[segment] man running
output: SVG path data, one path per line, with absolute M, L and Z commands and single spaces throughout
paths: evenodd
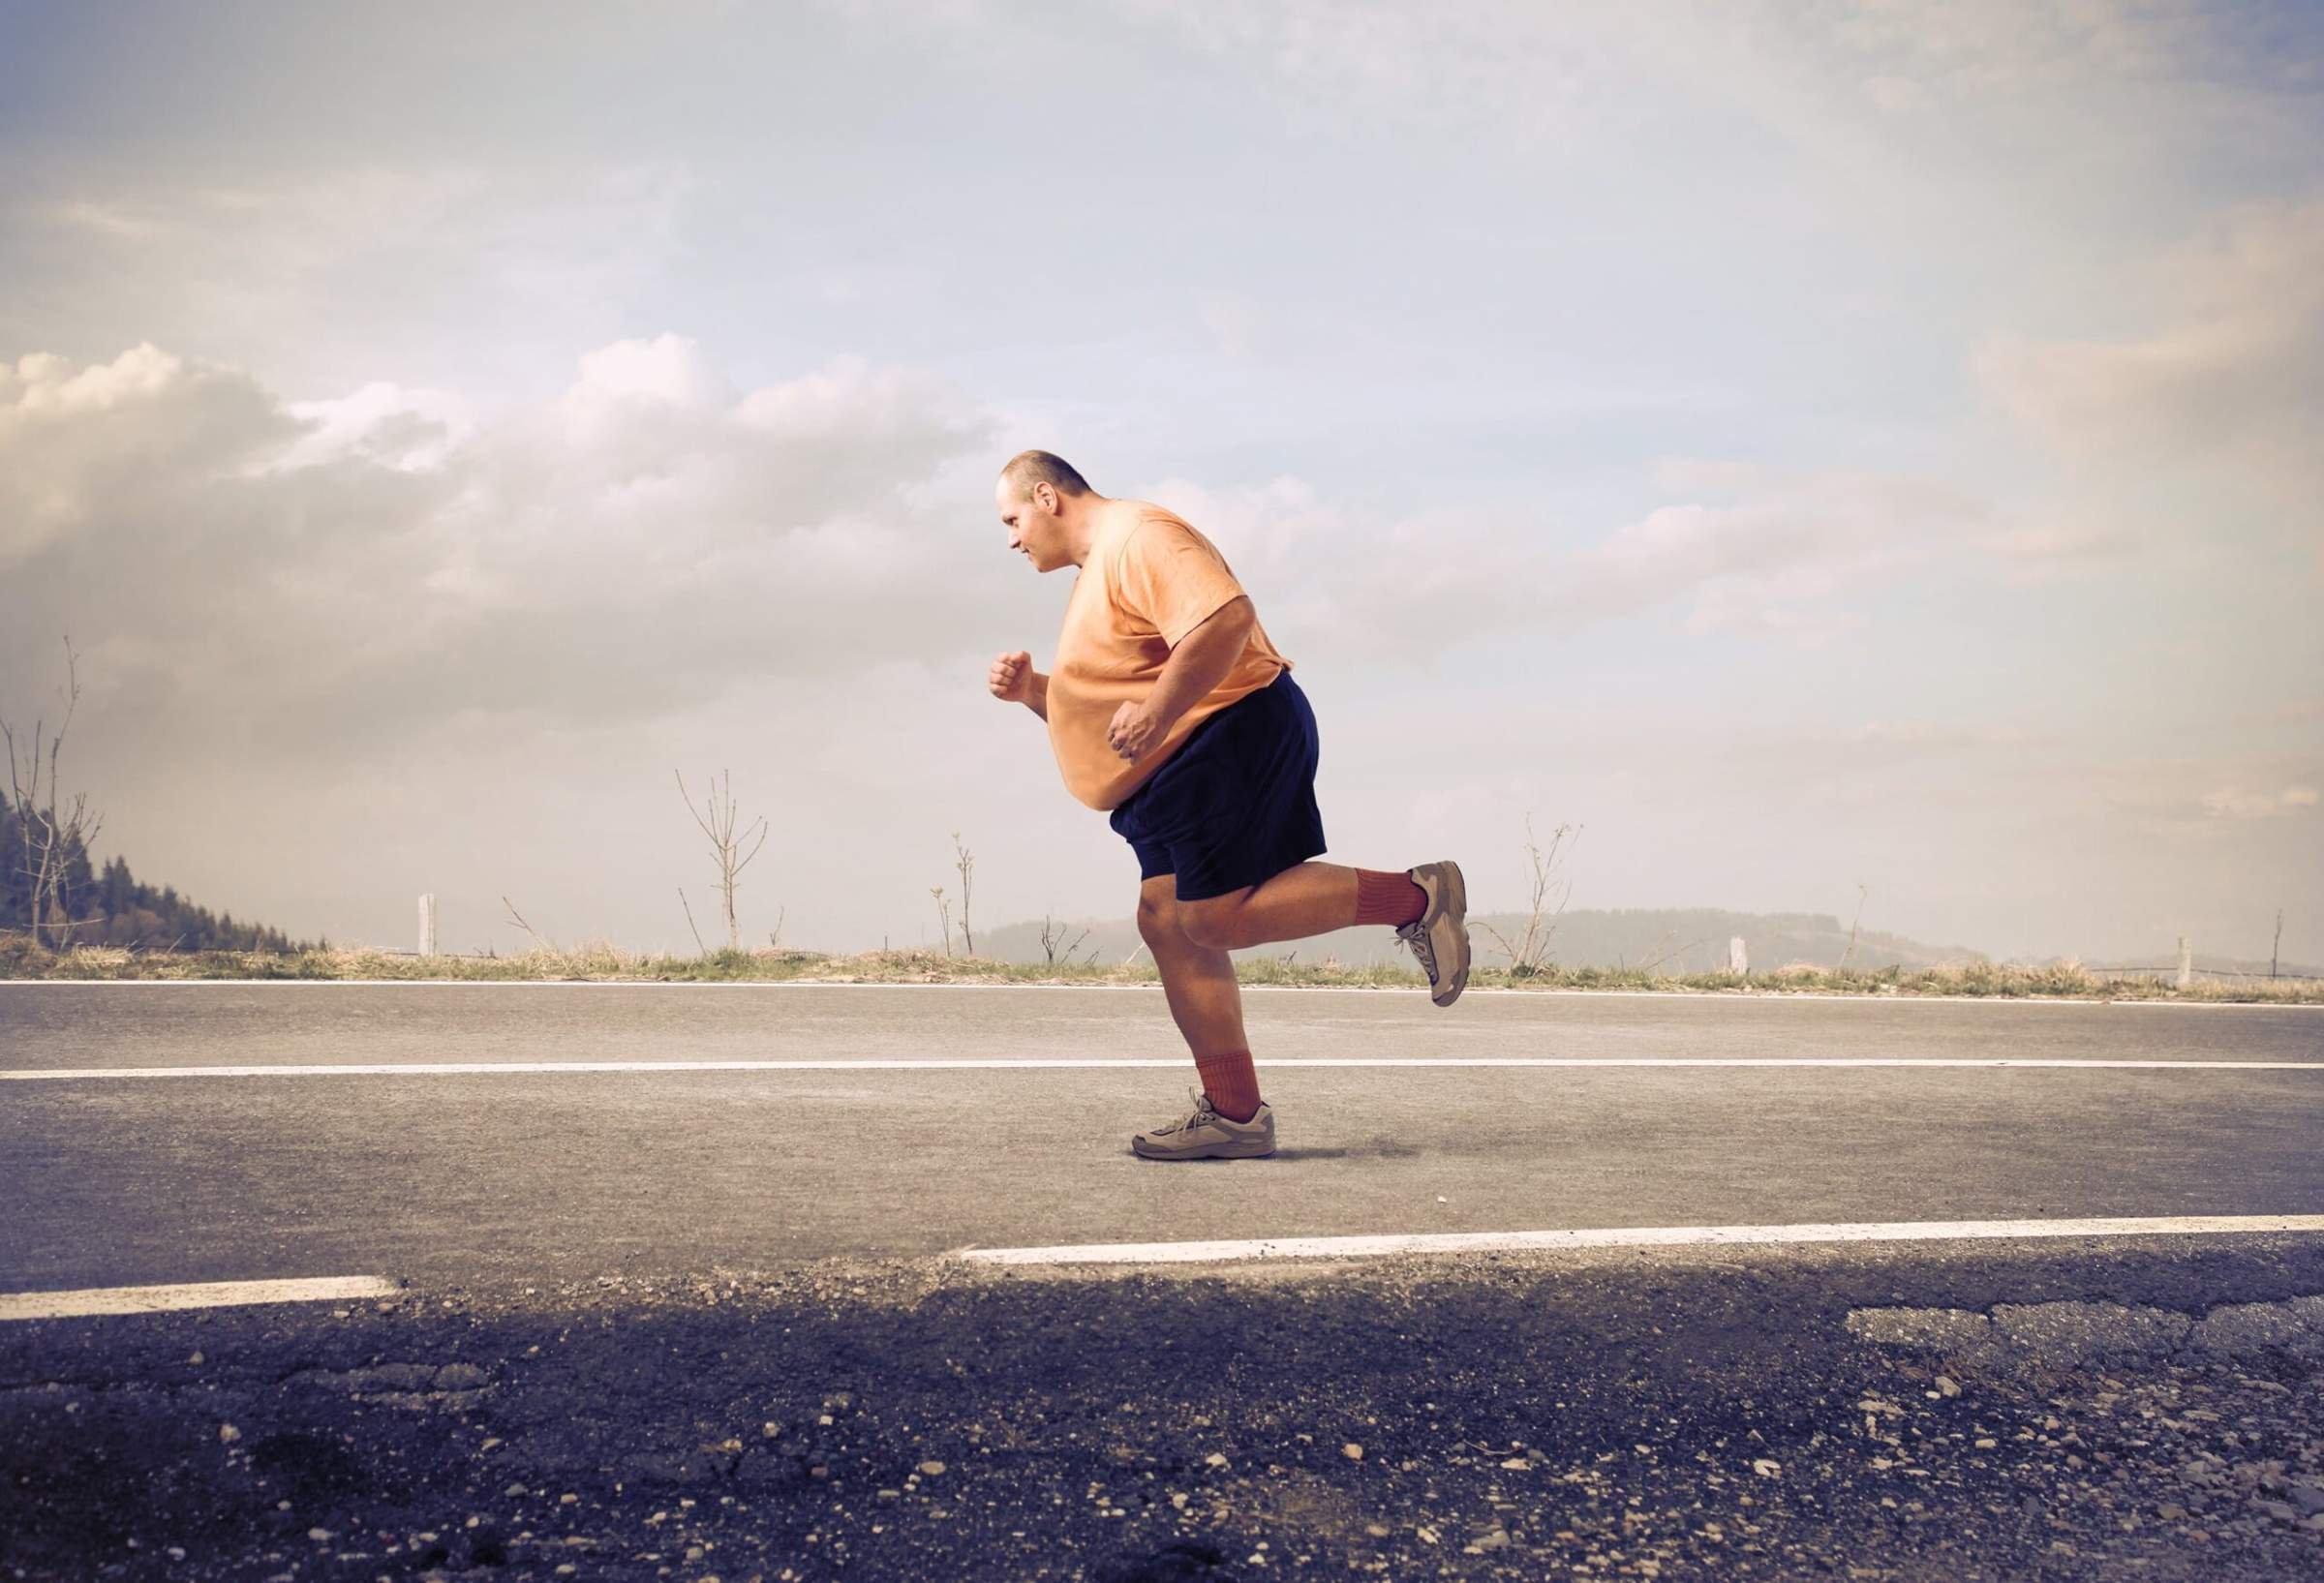
M 1222 556 L 1201 533 L 1160 505 L 1097 495 L 1073 467 L 1047 451 L 1025 450 L 1005 465 L 994 497 L 1011 544 L 1040 572 L 1081 567 L 1067 601 L 1053 675 L 1033 671 L 1029 652 L 1001 653 L 991 665 L 990 692 L 1042 716 L 1067 788 L 1131 843 L 1141 868 L 1137 920 L 1203 1083 L 1192 1115 L 1132 1138 L 1134 1153 L 1155 1161 L 1266 1156 L 1275 1149 L 1274 1114 L 1259 1092 L 1230 950 L 1366 924 L 1392 925 L 1426 972 L 1434 1004 L 1448 1007 L 1463 990 L 1471 960 L 1461 869 L 1450 860 L 1384 872 L 1309 861 L 1327 849 L 1313 787 L 1320 745 L 1312 710 Z

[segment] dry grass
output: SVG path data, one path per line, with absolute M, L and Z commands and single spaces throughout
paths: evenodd
M 935 983 L 1158 985 L 1158 975 L 1148 958 L 1124 965 L 1026 965 L 916 950 L 873 952 L 851 956 L 769 948 L 680 956 L 646 955 L 600 942 L 567 950 L 537 949 L 505 957 L 429 956 L 372 951 L 139 953 L 113 947 L 78 947 L 57 954 L 15 935 L 0 937 L 0 980 L 203 979 L 722 982 Z M 1947 996 L 2324 1004 L 2324 983 L 2199 978 L 2186 990 L 2166 981 L 2110 981 L 2076 966 L 2026 967 L 1977 963 L 1907 972 L 1895 968 L 1848 972 L 1795 965 L 1745 978 L 1726 973 L 1670 976 L 1632 969 L 1546 966 L 1529 975 L 1483 965 L 1472 970 L 1471 988 L 1526 991 L 1610 989 L 1756 995 L 1812 992 L 1902 997 Z M 1414 967 L 1287 963 L 1258 956 L 1238 964 L 1244 984 L 1301 987 L 1419 989 L 1422 981 Z

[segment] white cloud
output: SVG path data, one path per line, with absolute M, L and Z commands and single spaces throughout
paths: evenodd
M 1292 475 L 1280 475 L 1262 484 L 1214 489 L 1181 478 L 1169 478 L 1134 493 L 1177 512 L 1218 545 L 1230 563 L 1288 590 L 1320 573 L 1326 586 L 1334 563 L 1344 559 L 1350 535 L 1358 531 L 1345 513 L 1324 502 L 1311 482 Z
M 482 414 L 478 404 L 455 392 L 420 387 L 404 387 L 381 380 L 366 384 L 343 397 L 285 404 L 286 411 L 308 428 L 307 434 L 269 464 L 277 469 L 296 469 L 351 456 L 362 457 L 401 471 L 423 471 L 438 468 L 477 430 Z
M 2324 428 L 2324 199 L 2241 211 L 2190 245 L 2141 271 L 2152 328 L 2118 339 L 2051 340 L 1998 337 L 1979 350 L 1974 367 L 2010 414 L 2064 450 L 2100 456 L 2194 456 L 2267 471 L 2280 483 L 2305 492 L 2318 480 L 2316 437 Z
M 2045 582 L 2128 560 L 2139 552 L 2143 542 L 2136 533 L 2115 524 L 2071 520 L 2052 520 L 2009 528 L 1976 539 L 1977 547 L 1991 556 L 2006 581 L 2019 585 Z
M 2243 820 L 2280 817 L 2299 809 L 2313 807 L 2318 804 L 2318 793 L 2314 787 L 2290 784 L 2274 793 L 2231 786 L 2201 795 L 2200 804 L 2204 813 L 2214 818 Z
M 2256 566 L 2305 563 L 2324 582 L 2324 197 L 2237 209 L 2179 249 L 2129 271 L 2131 306 L 2117 313 L 2138 327 L 2115 336 L 2071 339 L 1993 337 L 1976 350 L 1971 365 L 1992 398 L 2055 459 L 2084 518 L 2134 525 L 2141 545 L 2175 560 L 2186 577 L 2219 576 L 2223 553 Z
M 666 333 L 649 340 L 624 340 L 586 354 L 579 359 L 579 379 L 565 397 L 567 410 L 592 413 L 636 401 L 689 408 L 710 408 L 731 400 L 731 389 L 693 339 Z
M 0 259 L 14 278 L 0 299 L 0 345 L 113 345 L 141 336 L 187 354 L 256 368 L 298 398 L 381 378 L 466 367 L 479 352 L 517 344 L 532 358 L 627 323 L 627 302 L 681 253 L 680 223 L 700 182 L 684 164 L 664 161 L 539 170 L 425 164 L 260 168 L 247 158 L 207 162 L 236 174 L 230 183 L 178 180 L 145 169 L 32 161 L 11 174 L 25 196 L 0 204 Z
M 11 571 L 64 535 L 80 532 L 108 509 L 124 508 L 139 533 L 166 533 L 168 518 L 187 508 L 183 494 L 209 490 L 296 436 L 298 424 L 250 378 L 228 370 L 195 368 L 146 343 L 106 363 L 78 366 L 62 357 L 36 353 L 0 365 L 0 570 Z
M 461 710 L 599 724 L 716 694 L 743 678 L 816 677 L 864 662 L 952 655 L 978 629 L 976 591 L 998 591 L 1008 568 L 958 521 L 911 503 L 907 488 L 984 440 L 986 418 L 976 404 L 929 376 L 848 361 L 737 397 L 692 342 L 668 337 L 609 347 L 583 357 L 573 385 L 554 400 L 487 412 L 454 395 L 372 384 L 332 402 L 288 404 L 248 376 L 141 347 L 103 365 L 29 356 L 0 375 L 0 658 L 24 675 L 65 626 L 125 699 L 145 699 L 156 728 L 217 729 L 360 753 Z
M 1990 508 L 1951 487 L 1922 479 L 1849 471 L 1792 473 L 1734 465 L 1678 464 L 1662 470 L 1664 484 L 1737 498 L 1715 503 L 1697 502 L 1660 507 L 1574 557 L 1559 578 L 1557 600 L 1569 613 L 1607 616 L 1645 610 L 1679 599 L 1692 601 L 1685 627 L 1692 632 L 1734 631 L 1815 644 L 1863 623 L 1862 615 L 1842 602 L 1914 564 L 1971 541 L 1986 528 Z
M 1243 579 L 1268 592 L 1260 607 L 1272 631 L 1317 634 L 1368 654 L 1434 652 L 1452 631 L 1466 639 L 1515 631 L 1562 632 L 1678 606 L 1688 634 L 1728 633 L 1811 648 L 1866 625 L 1865 600 L 1931 563 L 2027 584 L 2085 572 L 2127 555 L 2136 542 L 2119 529 L 2073 524 L 2019 525 L 1969 492 L 1934 478 L 1849 470 L 1789 470 L 1705 459 L 1667 459 L 1655 469 L 1658 485 L 1691 499 L 1657 508 L 1575 550 L 1547 526 L 1472 508 L 1383 518 L 1337 506 L 1298 476 L 1225 490 L 1169 478 L 1142 493 L 1180 512 L 1217 542 Z

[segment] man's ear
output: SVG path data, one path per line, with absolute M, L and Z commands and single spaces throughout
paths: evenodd
M 1056 515 L 1059 509 L 1057 493 L 1054 486 L 1045 480 L 1035 482 L 1032 500 L 1047 514 Z

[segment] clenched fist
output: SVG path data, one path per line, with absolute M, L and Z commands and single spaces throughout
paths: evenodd
M 1121 758 L 1134 763 L 1167 734 L 1167 725 L 1152 714 L 1147 706 L 1124 701 L 1108 726 L 1108 744 Z
M 1032 688 L 1033 670 L 1029 652 L 1001 653 L 993 662 L 989 677 L 989 687 L 994 696 L 1005 702 L 1024 703 L 1029 699 Z

